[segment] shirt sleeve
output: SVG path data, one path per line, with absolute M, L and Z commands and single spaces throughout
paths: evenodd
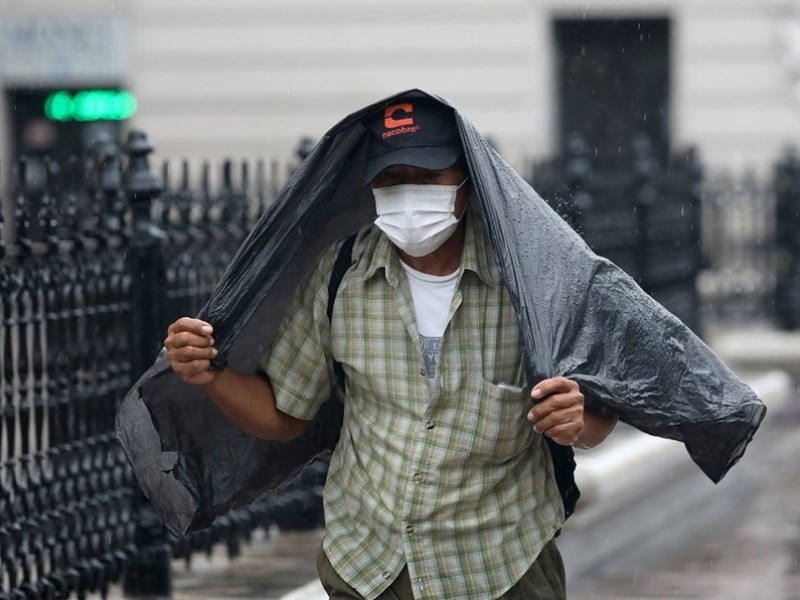
M 330 350 L 330 325 L 327 314 L 328 286 L 335 259 L 341 246 L 341 241 L 324 251 L 314 269 L 297 288 L 281 323 L 271 348 L 260 362 L 260 367 L 269 377 L 275 395 L 277 408 L 283 412 L 298 419 L 309 420 L 313 419 L 321 405 L 331 396 L 333 383 L 332 373 L 333 359 Z

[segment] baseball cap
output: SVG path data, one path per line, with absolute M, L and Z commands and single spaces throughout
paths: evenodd
M 452 109 L 434 100 L 427 98 L 401 99 L 365 119 L 364 123 L 370 133 L 367 148 L 367 158 L 364 174 L 364 183 L 368 184 L 386 167 L 397 164 L 417 167 L 432 170 L 446 169 L 454 164 L 462 152 L 462 147 L 454 116 Z

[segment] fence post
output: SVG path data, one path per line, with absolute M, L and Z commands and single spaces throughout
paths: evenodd
M 592 165 L 590 157 L 590 150 L 584 138 L 574 133 L 567 142 L 565 155 L 563 159 L 564 176 L 568 201 L 560 210 L 561 215 L 581 236 L 585 233 L 584 224 L 587 219 L 591 219 L 595 208 L 595 199 L 588 189 L 592 176 Z
M 153 361 L 161 345 L 163 337 L 163 298 L 160 292 L 164 277 L 164 262 L 161 248 L 164 233 L 151 219 L 152 202 L 161 191 L 163 185 L 150 166 L 148 156 L 154 149 L 142 131 L 131 131 L 125 149 L 129 157 L 123 185 L 132 213 L 132 227 L 126 260 L 126 268 L 131 277 L 131 299 L 132 313 L 130 331 L 131 362 L 133 378 L 138 378 Z M 138 550 L 129 567 L 124 584 L 125 593 L 132 596 L 171 597 L 170 549 L 166 529 L 144 497 L 140 494 L 136 509 L 138 513 L 135 541 Z
M 702 223 L 701 218 L 703 186 L 704 182 L 704 169 L 698 152 L 695 147 L 689 147 L 685 153 L 684 159 L 681 163 L 681 171 L 684 186 L 681 191 L 681 197 L 686 213 L 687 226 L 689 230 L 688 246 L 685 250 L 691 262 L 691 289 L 692 307 L 690 320 L 687 324 L 697 334 L 702 337 L 704 332 L 701 315 L 700 298 L 697 286 L 698 276 L 703 267 L 703 258 L 701 232 Z
M 651 209 L 659 200 L 659 195 L 655 183 L 655 179 L 659 166 L 650 141 L 644 134 L 637 134 L 632 141 L 632 152 L 631 159 L 634 209 L 636 213 L 637 229 L 637 283 L 647 292 L 652 295 L 654 280 L 654 244 L 655 240 L 651 230 Z M 671 260 L 671 257 L 662 257 L 662 260 Z
M 776 226 L 775 235 L 776 254 L 775 263 L 775 309 L 777 324 L 781 329 L 792 330 L 800 327 L 800 236 L 798 232 L 800 228 L 800 158 L 795 148 L 788 148 L 780 162 L 776 165 L 774 177 Z

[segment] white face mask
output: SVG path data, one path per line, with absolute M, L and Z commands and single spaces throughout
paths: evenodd
M 431 253 L 440 247 L 455 231 L 460 221 L 453 213 L 458 189 L 467 181 L 468 177 L 458 185 L 427 185 L 407 184 L 383 187 L 373 189 L 378 217 L 374 222 L 397 247 L 412 257 L 420 257 Z

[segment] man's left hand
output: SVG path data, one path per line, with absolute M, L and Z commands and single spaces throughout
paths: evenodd
M 533 424 L 534 430 L 562 445 L 571 446 L 577 445 L 584 430 L 584 397 L 580 390 L 578 383 L 565 377 L 554 377 L 540 382 L 531 390 L 531 397 L 535 404 L 528 413 L 527 417 Z

